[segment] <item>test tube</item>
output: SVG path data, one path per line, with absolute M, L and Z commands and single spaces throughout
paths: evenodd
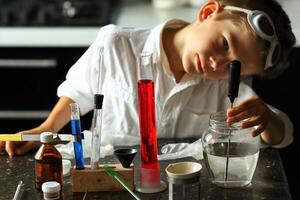
M 102 114 L 101 110 L 102 108 L 103 98 L 104 96 L 100 94 L 95 94 L 94 99 L 94 104 L 95 104 L 93 117 L 92 128 L 91 126 L 92 134 L 92 144 L 91 159 L 90 163 L 91 167 L 91 169 L 97 169 L 99 166 L 100 153 L 101 139 L 101 134 L 102 118 Z
M 70 104 L 71 112 L 71 119 L 72 135 L 73 135 L 75 140 L 74 140 L 73 144 L 74 148 L 75 160 L 76 165 L 76 169 L 84 169 L 84 165 L 83 148 L 82 143 L 83 135 L 81 131 L 81 125 L 80 118 L 79 105 L 76 103 L 72 103 Z
M 156 127 L 155 104 L 155 93 L 153 76 L 152 72 L 153 66 L 153 60 L 152 53 L 144 52 L 139 55 L 138 78 L 138 110 L 139 118 L 140 140 L 141 163 L 140 178 L 140 182 L 138 182 L 136 190 L 143 193 L 150 193 L 159 192 L 166 189 L 166 184 L 160 180 L 160 167 L 158 163 L 157 140 Z

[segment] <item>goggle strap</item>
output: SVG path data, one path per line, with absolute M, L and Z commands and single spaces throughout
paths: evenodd
M 228 10 L 242 12 L 246 14 L 247 14 L 247 19 L 248 23 L 251 27 L 256 33 L 257 34 L 264 39 L 270 42 L 271 44 L 266 60 L 265 66 L 264 69 L 265 70 L 273 66 L 274 65 L 273 60 L 272 58 L 276 47 L 279 44 L 275 28 L 273 23 L 270 17 L 265 12 L 256 10 L 249 10 L 244 8 L 233 6 L 226 5 L 224 8 L 224 10 Z M 270 24 L 272 27 L 274 32 L 272 36 L 268 35 L 263 31 L 261 29 L 258 23 L 258 20 L 251 20 L 251 18 L 255 12 L 265 16 L 270 23 Z M 278 46 L 279 50 L 278 54 L 280 54 L 280 46 Z M 278 62 L 278 58 L 276 61 Z

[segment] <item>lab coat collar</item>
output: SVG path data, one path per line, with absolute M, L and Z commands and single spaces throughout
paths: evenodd
M 162 44 L 162 34 L 165 27 L 172 26 L 184 26 L 188 24 L 188 22 L 178 19 L 170 19 L 156 26 L 150 33 L 147 39 L 143 48 L 144 53 L 145 52 L 152 52 L 154 57 L 153 62 L 154 60 L 154 64 L 162 61 L 162 65 L 165 71 L 168 76 L 174 77 L 173 73 L 172 73 L 167 60 L 166 57 Z
M 162 42 L 162 34 L 165 27 L 170 27 L 170 26 L 174 27 L 178 26 L 179 27 L 184 26 L 188 24 L 188 22 L 178 19 L 170 19 L 158 25 L 154 28 L 151 31 L 144 45 L 143 50 L 143 51 L 148 52 L 152 52 L 154 59 L 153 57 L 154 66 L 159 66 L 155 64 L 162 62 L 162 66 L 165 72 L 168 76 L 173 78 L 175 82 L 175 78 L 171 70 L 165 53 L 163 49 Z M 182 85 L 184 87 L 188 87 L 188 86 L 197 84 L 203 79 L 197 76 L 192 76 L 187 74 L 186 73 L 178 85 Z

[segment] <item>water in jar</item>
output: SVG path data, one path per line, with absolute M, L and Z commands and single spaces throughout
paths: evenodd
M 241 187 L 247 185 L 251 182 L 256 166 L 259 155 L 259 150 L 255 144 L 248 143 L 234 142 L 230 143 L 229 152 L 229 159 L 228 168 L 227 181 L 225 181 L 226 166 L 227 154 L 227 142 L 219 142 L 217 143 L 210 144 L 204 148 L 204 157 L 207 169 L 213 183 L 219 186 L 228 188 L 235 187 Z

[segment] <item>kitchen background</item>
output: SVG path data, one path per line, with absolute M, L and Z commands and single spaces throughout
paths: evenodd
M 124 26 L 147 27 L 152 27 L 169 18 L 177 17 L 189 21 L 193 21 L 203 0 L 77 0 L 0 0 L 0 89 L 1 93 L 0 104 L 0 133 L 14 133 L 20 130 L 34 127 L 44 120 L 57 100 L 56 93 L 57 86 L 64 80 L 67 70 L 84 52 L 96 37 L 99 28 L 106 24 L 112 23 Z M 293 197 L 296 200 L 299 195 L 296 186 L 299 175 L 296 162 L 297 156 L 296 148 L 299 143 L 299 112 L 296 102 L 299 103 L 299 90 L 295 89 L 299 84 L 299 80 L 297 66 L 300 61 L 300 16 L 299 12 L 300 2 L 296 0 L 281 0 L 280 2 L 289 15 L 297 38 L 297 43 L 290 57 L 291 66 L 282 76 L 275 80 L 262 80 L 255 78 L 253 82 L 255 90 L 265 101 L 286 112 L 291 118 L 295 126 L 294 135 L 294 143 L 288 147 L 280 151 Z M 83 129 L 90 128 L 91 113 L 82 119 Z M 69 131 L 69 127 L 65 127 L 65 131 Z

